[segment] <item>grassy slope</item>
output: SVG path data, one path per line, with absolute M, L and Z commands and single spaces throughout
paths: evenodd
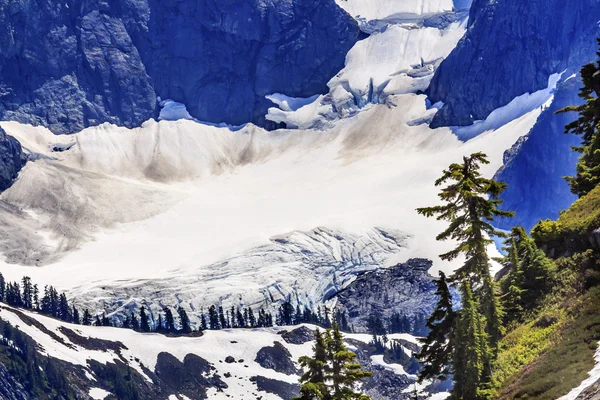
M 559 254 L 566 255 L 556 260 L 559 270 L 554 293 L 548 297 L 545 308 L 508 333 L 502 341 L 498 359 L 494 366 L 494 386 L 498 392 L 497 399 L 526 399 L 553 400 L 567 393 L 582 382 L 594 365 L 593 357 L 600 339 L 600 286 L 596 283 L 586 291 L 583 277 L 592 269 L 598 269 L 599 250 L 590 250 L 589 233 L 600 226 L 600 186 L 588 195 L 574 203 L 572 207 L 562 213 L 557 222 L 545 221 L 534 228 L 533 235 L 540 246 L 555 256 Z

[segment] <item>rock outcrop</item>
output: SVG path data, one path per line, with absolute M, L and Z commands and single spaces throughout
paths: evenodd
M 580 145 L 580 138 L 575 135 L 565 135 L 564 126 L 576 118 L 576 113 L 555 114 L 555 111 L 566 106 L 580 103 L 577 93 L 582 84 L 580 79 L 573 78 L 558 85 L 553 103 L 542 114 L 529 134 L 521 140 L 518 147 L 509 152 L 505 158 L 504 166 L 496 175 L 496 179 L 507 183 L 508 187 L 501 195 L 503 209 L 517 212 L 513 218 L 498 220 L 498 227 L 509 229 L 516 224 L 524 226 L 528 231 L 541 219 L 557 219 L 560 211 L 568 208 L 577 197 L 571 193 L 568 183 L 562 177 L 575 175 L 575 167 L 579 154 L 571 151 L 570 146 Z
M 432 121 L 432 127 L 448 125 L 469 125 L 476 120 L 483 120 L 494 110 L 508 103 L 517 96 L 547 87 L 549 76 L 571 68 L 575 71 L 583 64 L 594 59 L 597 44 L 595 38 L 600 36 L 600 26 L 597 19 L 600 14 L 600 0 L 558 0 L 538 1 L 505 0 L 499 1 L 475 0 L 472 5 L 467 33 L 449 57 L 444 60 L 437 71 L 428 91 L 432 103 L 443 101 L 444 105 Z
M 428 315 L 432 310 L 436 302 L 435 287 L 431 276 L 428 272 L 432 265 L 431 261 L 423 259 L 412 259 L 403 264 L 399 264 L 391 268 L 379 270 L 361 275 L 353 282 L 335 296 L 337 303 L 337 309 L 347 314 L 349 323 L 358 332 L 367 332 L 367 319 L 374 315 L 388 322 L 393 313 L 398 313 L 412 319 L 418 316 Z
M 17 140 L 10 136 L 0 127 L 0 192 L 9 187 L 17 176 L 26 161 L 26 156 L 23 152 L 20 144 Z
M 68 0 L 61 3 L 19 0 L 0 3 L 0 118 L 47 126 L 56 133 L 70 133 L 105 122 L 131 127 L 158 115 L 157 97 L 166 98 L 185 104 L 193 117 L 206 121 L 239 124 L 252 121 L 262 123 L 270 102 L 263 97 L 267 94 L 281 92 L 291 96 L 307 96 L 327 90 L 326 82 L 343 67 L 345 55 L 359 37 L 358 24 L 331 0 L 294 0 L 285 2 L 270 0 L 204 0 L 168 2 L 153 0 L 90 0 Z

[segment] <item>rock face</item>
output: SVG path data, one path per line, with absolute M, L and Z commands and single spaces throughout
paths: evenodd
M 262 367 L 289 375 L 300 373 L 295 366 L 290 353 L 280 342 L 275 342 L 273 346 L 269 347 L 264 347 L 258 351 L 255 361 Z
M 467 33 L 449 57 L 442 62 L 428 90 L 432 103 L 443 101 L 444 105 L 432 121 L 432 127 L 448 125 L 470 125 L 473 121 L 485 119 L 494 109 L 507 104 L 515 97 L 547 87 L 549 75 L 561 72 L 570 67 L 578 69 L 582 64 L 593 60 L 597 44 L 595 38 L 600 36 L 600 26 L 597 19 L 600 14 L 600 0 L 537 0 L 524 2 L 520 0 L 505 0 L 499 1 L 475 0 L 472 5 Z
M 17 176 L 26 161 L 26 157 L 19 142 L 11 136 L 7 135 L 5 131 L 0 127 L 0 192 L 9 187 Z
M 565 135 L 564 126 L 576 118 L 576 113 L 554 114 L 555 111 L 568 105 L 575 105 L 580 103 L 577 93 L 582 84 L 580 80 L 573 78 L 559 85 L 555 94 L 555 99 L 552 105 L 544 111 L 531 131 L 518 147 L 506 155 L 504 167 L 497 173 L 495 178 L 508 184 L 506 191 L 502 193 L 501 198 L 504 202 L 502 208 L 517 212 L 513 218 L 500 220 L 498 226 L 507 229 L 516 224 L 524 226 L 528 231 L 541 219 L 557 219 L 559 211 L 568 208 L 577 197 L 570 192 L 569 184 L 562 177 L 575 175 L 575 167 L 579 154 L 571 151 L 570 146 L 580 145 L 580 138 L 575 135 Z
M 192 0 L 172 2 L 153 0 L 90 0 L 69 0 L 59 3 L 19 0 L 0 3 L 0 118 L 47 126 L 56 133 L 72 133 L 85 127 L 106 122 L 132 127 L 157 114 L 157 97 L 170 98 L 185 105 L 192 116 L 205 121 L 239 124 L 251 121 L 262 123 L 269 103 L 263 96 L 276 92 L 301 97 L 327 91 L 326 82 L 343 67 L 345 55 L 359 37 L 357 23 L 331 0 L 295 0 L 284 2 L 272 0 Z
M 392 314 L 396 312 L 411 318 L 420 315 L 428 315 L 432 310 L 436 302 L 435 287 L 431 276 L 428 272 L 432 265 L 432 261 L 421 259 L 411 259 L 407 263 L 369 273 L 363 274 L 343 290 L 336 295 L 338 310 L 347 312 L 349 323 L 358 332 L 366 332 L 367 320 L 371 315 L 375 315 L 388 322 Z
M 20 383 L 16 381 L 3 364 L 0 363 L 0 399 L 7 400 L 25 400 L 34 399 L 26 391 Z

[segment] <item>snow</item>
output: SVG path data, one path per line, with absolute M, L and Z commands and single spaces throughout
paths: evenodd
M 573 389 L 566 395 L 559 398 L 558 400 L 576 400 L 581 393 L 590 386 L 600 380 L 600 343 L 596 352 L 594 358 L 596 364 L 592 370 L 588 372 L 589 377 L 583 381 L 580 385 Z
M 359 106 L 363 106 L 367 102 L 378 102 L 391 94 L 413 93 L 427 88 L 434 72 L 434 66 L 447 56 L 456 45 L 465 32 L 465 21 L 450 24 L 447 28 L 441 29 L 430 27 L 420 27 L 412 25 L 392 25 L 380 32 L 375 32 L 366 39 L 358 42 L 347 54 L 345 68 L 327 84 L 333 92 L 339 86 L 350 91 L 360 102 Z
M 447 13 L 453 11 L 454 5 L 452 0 L 344 0 L 336 0 L 337 4 L 345 10 L 358 21 L 362 29 L 368 31 L 369 26 L 382 21 L 386 23 L 392 23 L 400 21 L 417 21 L 437 15 Z
M 462 140 L 467 140 L 479 135 L 483 132 L 497 129 L 505 125 L 519 116 L 537 108 L 543 109 L 549 107 L 553 99 L 552 95 L 563 73 L 557 73 L 549 77 L 547 88 L 533 93 L 526 93 L 514 99 L 507 105 L 495 110 L 483 121 L 477 121 L 472 125 L 464 127 L 454 127 L 453 130 L 458 137 Z
M 404 369 L 402 365 L 398 364 L 388 364 L 384 362 L 384 355 L 375 355 L 370 357 L 373 365 L 376 365 L 382 367 L 391 371 L 398 375 L 402 375 L 411 378 L 416 379 L 415 375 L 408 374 Z
M 99 388 L 91 388 L 88 394 L 92 399 L 97 400 L 102 400 L 111 395 L 111 393 L 103 389 Z
M 66 323 L 28 311 L 20 311 L 27 316 L 39 322 L 47 331 L 39 329 L 34 325 L 29 325 L 10 307 L 2 305 L 0 309 L 0 317 L 17 327 L 40 345 L 44 354 L 83 367 L 86 376 L 91 381 L 95 381 L 92 370 L 87 367 L 88 360 L 95 360 L 104 364 L 118 359 L 126 362 L 144 377 L 143 366 L 154 372 L 159 352 L 167 352 L 183 362 L 186 355 L 195 354 L 212 364 L 221 378 L 228 386 L 223 392 L 209 391 L 209 398 L 229 398 L 242 399 L 247 398 L 258 389 L 250 378 L 257 375 L 290 383 L 295 383 L 299 380 L 297 375 L 289 375 L 264 368 L 254 361 L 259 350 L 264 347 L 273 345 L 275 341 L 282 343 L 290 353 L 294 362 L 302 356 L 311 354 L 313 342 L 298 345 L 286 343 L 278 333 L 282 328 L 230 329 L 215 331 L 205 331 L 203 335 L 198 337 L 169 337 L 153 333 L 141 333 L 125 329 L 76 325 Z M 117 354 L 111 351 L 89 350 L 73 343 L 61 332 L 61 328 L 66 328 L 83 337 L 95 338 L 116 343 L 122 343 L 125 347 Z M 93 386 L 88 395 L 95 399 L 103 399 L 111 393 Z M 260 392 L 263 399 L 279 399 L 276 395 Z M 223 362 L 227 356 L 231 356 L 239 362 L 229 363 Z M 181 394 L 173 394 L 168 398 L 185 399 Z M 412 341 L 417 339 L 407 334 L 400 336 Z M 348 338 L 362 337 L 367 335 L 343 335 Z M 285 329 L 289 331 L 300 326 L 290 326 Z M 302 325 L 314 330 L 315 326 Z M 381 360 L 383 367 L 389 367 Z M 48 331 L 56 336 L 51 336 Z M 231 375 L 228 379 L 227 372 Z
M 541 110 L 535 109 L 502 126 L 462 143 L 447 127 L 434 130 L 415 122 L 430 114 L 423 95 L 408 94 L 391 96 L 387 104 L 371 105 L 351 118 L 343 119 L 327 130 L 283 130 L 271 132 L 249 125 L 237 131 L 185 120 L 149 122 L 133 130 L 104 124 L 60 140 L 76 140 L 76 145 L 66 152 L 52 153 L 46 144 L 58 141 L 47 131 L 12 122 L 1 122 L 3 128 L 33 150 L 57 158 L 28 163 L 15 184 L 0 195 L 0 199 L 21 208 L 34 211 L 38 219 L 28 219 L 30 224 L 18 223 L 14 230 L 34 228 L 22 234 L 53 250 L 39 262 L 44 268 L 26 268 L 21 264 L 0 261 L 3 274 L 14 281 L 26 274 L 41 284 L 51 284 L 76 296 L 94 296 L 98 304 L 110 297 L 110 288 L 159 285 L 167 291 L 153 299 L 171 304 L 193 284 L 197 293 L 206 290 L 212 297 L 205 301 L 219 301 L 222 296 L 272 288 L 282 293 L 323 294 L 312 291 L 316 281 L 336 280 L 336 271 L 326 270 L 304 281 L 305 269 L 285 268 L 254 251 L 281 235 L 296 234 L 298 238 L 323 226 L 346 237 L 362 238 L 365 247 L 378 246 L 373 228 L 403 232 L 407 244 L 394 249 L 375 262 L 386 267 L 416 256 L 434 260 L 434 270 L 452 271 L 460 260 L 449 264 L 436 256 L 450 248 L 452 243 L 438 243 L 432 233 L 442 231 L 444 224 L 418 215 L 414 208 L 438 202 L 434 182 L 446 166 L 475 151 L 488 153 L 491 163 L 482 170 L 490 178 L 502 164 L 502 153 L 533 126 Z M 11 247 L 4 254 L 35 252 L 33 248 Z M 318 259 L 305 252 L 306 265 L 315 265 Z M 42 228 L 51 243 L 36 233 Z M 20 242 L 15 246 L 26 246 L 30 242 Z M 227 268 L 214 268 L 224 262 Z M 241 260 L 236 264 L 228 264 L 233 259 Z M 307 242 L 298 245 L 308 249 Z

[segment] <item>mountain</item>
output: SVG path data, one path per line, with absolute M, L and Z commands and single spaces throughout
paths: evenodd
M 451 274 L 463 261 L 439 258 L 455 244 L 434 238 L 446 225 L 415 213 L 415 208 L 440 202 L 435 181 L 447 166 L 474 152 L 484 151 L 491 162 L 480 170 L 483 176 L 508 182 L 503 207 L 517 212 L 515 219 L 497 222 L 507 230 L 517 223 L 531 229 L 540 219 L 555 218 L 575 200 L 562 176 L 572 174 L 578 157 L 569 150 L 580 138 L 562 133 L 575 116 L 553 112 L 578 101 L 580 65 L 595 59 L 595 36 L 600 36 L 600 0 L 557 0 L 520 2 L 516 0 L 184 0 L 161 2 L 153 0 L 69 0 L 59 3 L 26 0 L 0 1 L 0 231 L 0 271 L 8 282 L 28 276 L 41 287 L 52 285 L 78 307 L 120 323 L 143 305 L 154 323 L 163 310 L 185 309 L 195 329 L 211 307 L 264 309 L 276 316 L 284 303 L 315 312 L 344 312 L 356 333 L 346 333 L 346 342 L 374 376 L 362 386 L 373 399 L 409 399 L 416 384 L 415 337 L 395 333 L 381 351 L 367 333 L 370 315 L 387 322 L 393 314 L 407 316 L 412 323 L 430 313 L 436 300 L 432 280 L 441 270 Z M 1 305 L 0 318 L 26 337 L 22 342 L 39 357 L 44 377 L 54 361 L 64 373 L 54 374 L 59 385 L 66 380 L 73 388 L 73 398 L 120 398 L 119 385 L 133 385 L 141 398 L 289 398 L 298 393 L 298 356 L 309 354 L 313 325 L 223 330 L 170 336 L 108 327 L 71 325 L 33 312 Z M 35 398 L 21 372 L 27 367 L 20 346 L 6 338 L 0 350 L 18 356 L 25 363 L 14 369 L 0 357 L 0 385 L 15 398 Z M 506 339 L 526 342 L 502 361 L 538 340 L 547 321 L 536 315 Z M 584 356 L 567 380 L 556 379 L 563 394 L 580 383 L 593 360 L 587 349 L 577 348 Z M 447 397 L 448 383 L 428 382 L 416 386 L 426 399 Z M 556 330 L 577 338 L 580 330 Z M 506 376 L 518 376 L 509 360 Z M 586 343 L 595 345 L 599 338 L 589 334 Z M 491 245 L 489 255 L 500 255 Z
M 132 128 L 159 114 L 157 97 L 185 103 L 193 117 L 207 122 L 241 124 L 252 121 L 264 124 L 264 116 L 271 103 L 263 96 L 280 91 L 290 96 L 306 96 L 325 91 L 327 82 L 343 65 L 345 54 L 358 39 L 359 31 L 356 22 L 335 5 L 334 1 L 296 0 L 288 2 L 259 0 L 163 2 L 151 0 L 139 1 L 93 1 L 71 0 L 59 4 L 26 0 L 0 3 L 0 20 L 4 28 L 0 33 L 0 118 L 49 127 L 54 133 L 71 133 L 106 122 Z

